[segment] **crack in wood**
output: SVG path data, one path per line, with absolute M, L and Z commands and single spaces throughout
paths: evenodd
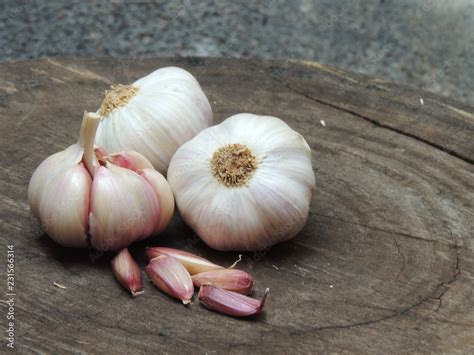
M 460 154 L 453 150 L 446 148 L 439 144 L 413 134 L 391 126 L 385 124 L 378 121 L 374 119 L 363 115 L 356 112 L 322 100 L 313 97 L 300 90 L 293 88 L 293 87 L 277 78 L 273 77 L 274 81 L 285 87 L 288 90 L 320 104 L 330 107 L 337 110 L 345 112 L 371 123 L 377 127 L 381 128 L 386 129 L 412 139 L 430 146 L 447 154 L 463 161 L 469 164 L 474 165 L 474 159 Z
M 372 320 L 362 322 L 358 322 L 345 325 L 338 325 L 330 326 L 316 327 L 302 331 L 295 332 L 291 335 L 303 334 L 302 333 L 314 332 L 335 329 L 349 329 L 355 327 L 366 326 L 371 325 L 391 319 L 405 315 L 408 312 L 433 299 L 438 300 L 441 302 L 443 297 L 449 288 L 449 285 L 453 284 L 458 278 L 461 273 L 460 260 L 459 253 L 458 244 L 459 243 L 455 242 L 454 247 L 456 251 L 456 261 L 455 268 L 456 272 L 452 276 L 447 282 L 443 282 L 437 285 L 436 289 L 427 296 L 422 299 L 414 304 L 408 307 L 389 315 L 385 316 Z M 439 296 L 435 297 L 435 296 L 439 291 L 442 287 L 446 287 Z M 441 306 L 441 304 L 433 311 L 437 312 Z
M 393 231 L 373 226 L 354 221 L 349 221 L 344 219 L 313 212 L 309 213 L 319 216 L 328 218 L 333 220 L 356 225 L 369 229 L 382 232 L 389 234 L 394 234 L 413 239 L 426 242 L 432 243 L 436 243 L 446 245 L 454 248 L 454 244 L 443 242 L 439 240 L 424 238 L 407 233 L 398 231 Z
M 395 277 L 396 282 L 400 282 L 399 281 L 400 276 L 405 269 L 405 259 L 402 254 L 398 243 L 396 238 L 394 237 L 393 239 L 400 259 L 402 264 L 402 266 L 398 272 L 396 278 Z
M 456 263 L 455 268 L 456 272 L 453 277 L 449 281 L 445 283 L 441 283 L 438 287 L 439 288 L 443 287 L 444 289 L 443 290 L 438 297 L 434 298 L 435 299 L 439 301 L 438 307 L 436 308 L 435 312 L 438 312 L 439 310 L 442 306 L 442 301 L 443 297 L 448 290 L 449 290 L 449 286 L 454 282 L 455 282 L 461 273 L 460 262 L 459 248 L 458 245 L 457 240 L 455 240 L 454 249 L 455 247 L 456 255 Z

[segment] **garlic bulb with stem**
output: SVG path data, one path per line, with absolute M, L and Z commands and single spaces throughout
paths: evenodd
M 85 112 L 82 124 L 79 142 L 45 159 L 34 172 L 28 188 L 28 199 L 32 212 L 39 220 L 50 237 L 61 245 L 72 247 L 84 247 L 91 246 L 102 251 L 123 249 L 135 241 L 146 238 L 163 230 L 169 221 L 174 211 L 174 198 L 169 185 L 161 174 L 152 168 L 152 164 L 139 153 L 127 151 L 107 155 L 104 149 L 94 147 L 94 139 L 100 115 Z
M 97 132 L 97 144 L 109 151 L 132 150 L 139 152 L 151 161 L 156 170 L 162 173 L 166 172 L 171 158 L 179 146 L 212 124 L 212 111 L 209 103 L 197 80 L 188 72 L 183 69 L 175 67 L 166 67 L 157 70 L 129 85 L 116 85 L 106 92 L 101 106 L 97 113 L 101 115 L 102 119 Z
M 191 226 L 206 244 L 218 250 L 261 250 L 293 237 L 303 228 L 308 216 L 310 202 L 315 189 L 315 179 L 311 163 L 311 150 L 303 137 L 278 118 L 244 113 L 232 116 L 220 124 L 202 131 L 194 138 L 180 147 L 171 160 L 168 172 L 168 180 L 174 192 L 178 209 L 186 223 Z

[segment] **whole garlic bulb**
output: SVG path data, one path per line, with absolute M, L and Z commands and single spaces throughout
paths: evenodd
M 98 113 L 103 117 L 97 132 L 96 143 L 109 151 L 132 150 L 139 152 L 151 161 L 156 170 L 165 173 L 167 169 L 171 158 L 178 147 L 212 124 L 212 113 L 210 105 L 198 82 L 188 71 L 175 67 L 166 67 L 157 70 L 129 85 L 121 85 L 113 86 L 107 92 Z
M 117 250 L 161 231 L 166 227 L 174 212 L 174 198 L 170 186 L 162 175 L 156 171 L 148 160 L 137 152 L 127 151 L 106 155 L 105 150 L 101 148 L 94 148 L 94 138 L 100 118 L 97 114 L 84 113 L 79 142 L 47 158 L 36 169 L 30 181 L 28 192 L 28 198 L 31 210 L 39 220 L 50 237 L 61 245 L 72 247 L 86 247 L 90 245 L 99 250 Z
M 310 202 L 315 189 L 315 178 L 311 163 L 311 150 L 303 137 L 278 118 L 244 113 L 232 116 L 220 124 L 205 130 L 179 148 L 169 164 L 168 180 L 174 192 L 178 208 L 183 218 L 208 245 L 219 250 L 260 250 L 293 237 L 303 228 L 308 216 Z

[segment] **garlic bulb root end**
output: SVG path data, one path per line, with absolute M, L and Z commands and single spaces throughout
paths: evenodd
M 118 85 L 112 85 L 109 90 L 105 90 L 105 93 L 103 101 L 99 110 L 101 116 L 105 116 L 118 108 L 126 105 L 137 93 L 139 89 L 138 87 L 132 84 L 130 85 L 124 85 L 120 84 Z

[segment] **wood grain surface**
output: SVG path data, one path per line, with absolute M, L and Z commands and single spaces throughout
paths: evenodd
M 3 271 L 1 289 L 6 289 L 6 249 L 11 243 L 15 249 L 15 304 L 16 349 L 28 353 L 137 353 L 157 351 L 172 353 L 218 353 L 411 352 L 474 352 L 474 108 L 455 101 L 381 80 L 310 62 L 266 61 L 222 59 L 69 59 L 50 59 L 0 64 L 1 159 L 0 262 Z M 295 239 L 264 252 L 244 254 L 241 268 L 255 275 L 257 298 L 267 287 L 271 288 L 264 314 L 249 320 L 231 318 L 207 311 L 196 301 L 188 308 L 155 289 L 145 277 L 145 294 L 133 300 L 115 280 L 109 266 L 112 255 L 86 250 L 69 250 L 56 245 L 42 231 L 27 205 L 27 184 L 35 168 L 46 157 L 77 141 L 83 110 L 97 110 L 104 90 L 114 83 L 129 83 L 157 68 L 172 65 L 183 67 L 196 76 L 210 100 L 217 122 L 240 111 L 278 116 L 305 136 L 313 151 L 313 164 L 318 185 L 306 227 Z M 131 252 L 144 266 L 146 245 L 166 245 L 191 251 L 222 264 L 231 264 L 239 254 L 217 252 L 206 247 L 176 214 L 164 235 L 132 246 Z M 1 315 L 2 335 L 8 321 Z M 2 312 L 7 313 L 7 305 L 2 301 Z M 54 282 L 64 285 L 66 289 L 55 287 Z

